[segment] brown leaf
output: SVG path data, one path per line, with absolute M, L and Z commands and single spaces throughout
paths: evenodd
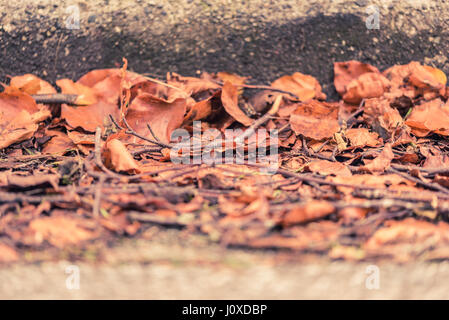
M 46 184 L 50 184 L 53 188 L 57 189 L 60 177 L 58 174 L 43 174 L 35 173 L 32 175 L 25 176 L 17 174 L 11 174 L 7 175 L 8 185 L 16 187 L 26 188 L 34 186 L 38 186 Z
M 386 169 L 389 168 L 391 161 L 394 157 L 393 151 L 392 150 L 391 143 L 387 143 L 383 148 L 381 153 L 376 158 L 366 165 L 362 167 L 362 168 L 367 170 L 371 172 L 382 172 Z
M 8 263 L 17 261 L 19 258 L 19 256 L 17 252 L 12 248 L 11 247 L 4 244 L 0 243 L 0 263 Z
M 181 126 L 183 121 L 186 110 L 186 100 L 182 98 L 179 98 L 171 102 L 144 93 L 137 97 L 131 102 L 126 119 L 129 124 L 135 131 L 141 135 L 154 140 L 155 139 L 147 127 L 148 123 L 151 126 L 152 130 L 159 140 L 165 143 L 169 143 L 172 132 Z
M 384 223 L 384 227 L 380 229 L 365 243 L 364 247 L 368 249 L 377 249 L 382 246 L 400 242 L 423 243 L 430 240 L 428 239 L 433 239 L 435 244 L 441 241 L 446 243 L 449 242 L 449 225 L 444 222 L 440 222 L 436 225 L 429 222 L 417 220 L 413 218 L 407 218 L 407 219 L 400 221 L 391 220 Z
M 375 67 L 368 64 L 362 63 L 357 61 L 351 60 L 352 61 L 340 62 L 334 62 L 334 85 L 338 93 L 343 96 L 347 90 L 347 86 L 354 80 L 358 79 L 362 75 L 366 73 L 379 73 L 379 70 Z
M 294 94 L 299 97 L 303 101 L 305 101 L 313 98 L 322 100 L 326 99 L 326 95 L 322 91 L 321 85 L 319 83 L 314 77 L 297 72 L 293 74 L 284 76 L 272 82 L 271 87 L 282 90 L 290 92 Z M 289 97 L 292 99 L 297 99 L 294 97 Z
M 69 245 L 78 245 L 82 242 L 97 237 L 96 233 L 83 227 L 83 221 L 74 218 L 63 216 L 56 216 L 54 217 L 45 217 L 36 219 L 30 222 L 29 226 L 26 232 L 31 237 L 31 243 L 39 245 L 45 240 L 54 246 L 59 248 L 63 248 Z
M 334 162 L 326 160 L 316 160 L 307 164 L 305 168 L 312 172 L 327 176 L 327 175 L 346 176 L 352 176 L 352 174 L 350 170 L 343 164 L 339 162 Z
M 250 125 L 255 121 L 250 118 L 239 108 L 238 103 L 238 90 L 231 82 L 227 81 L 223 85 L 221 97 L 224 108 L 229 115 L 233 117 L 233 119 L 237 121 L 246 126 Z
M 193 77 L 186 77 L 179 75 L 175 73 L 171 73 L 167 78 L 167 84 L 174 86 L 183 90 L 187 96 L 193 95 L 204 91 L 211 90 L 215 90 L 220 88 L 220 85 L 208 79 L 197 78 Z
M 363 99 L 368 98 L 372 98 L 381 97 L 386 91 L 390 85 L 389 81 L 380 73 L 372 73 L 365 73 L 360 76 L 356 79 L 352 80 L 349 84 L 346 85 L 346 91 L 342 97 L 344 101 L 348 103 L 359 104 Z
M 346 130 L 345 134 L 346 138 L 348 138 L 352 147 L 366 147 L 364 146 L 374 147 L 378 145 L 380 143 L 378 134 L 374 132 L 370 132 L 369 129 L 365 128 L 353 128 Z
M 368 124 L 372 126 L 373 130 L 379 134 L 382 138 L 386 139 L 390 138 L 392 133 L 403 124 L 403 120 L 397 109 L 393 109 L 387 99 L 378 98 L 374 98 L 365 100 L 365 102 L 363 118 Z
M 111 139 L 106 143 L 104 155 L 105 159 L 105 163 L 109 165 L 113 169 L 118 172 L 134 172 L 138 171 L 138 165 L 123 143 L 117 139 Z
M 320 140 L 332 137 L 340 128 L 337 118 L 338 116 L 338 109 L 330 106 L 327 104 L 319 102 L 315 100 L 312 100 L 307 103 L 300 104 L 290 117 L 290 123 L 291 127 L 296 134 L 301 134 L 309 138 Z
M 444 103 L 439 99 L 434 100 L 430 101 L 414 107 L 410 115 L 404 124 L 408 125 L 411 129 L 412 133 L 419 137 L 427 136 L 431 132 L 446 136 L 449 136 L 449 103 Z
M 96 103 L 86 106 L 69 106 L 65 104 L 61 104 L 61 118 L 66 120 L 68 124 L 72 129 L 81 128 L 89 132 L 95 132 L 96 128 L 99 127 L 103 128 L 111 123 L 109 115 L 112 115 L 115 119 L 119 119 L 119 110 L 117 104 L 111 104 L 103 100 L 101 100 Z
M 61 155 L 71 149 L 75 149 L 76 145 L 72 141 L 66 134 L 60 131 L 52 130 L 47 130 L 46 134 L 52 138 L 43 146 L 42 153 L 47 154 L 59 154 Z
M 322 218 L 331 214 L 335 211 L 335 208 L 330 202 L 313 200 L 305 204 L 293 209 L 286 213 L 283 219 L 282 224 L 285 226 L 302 223 Z
M 410 83 L 419 88 L 430 88 L 438 90 L 443 88 L 446 84 L 447 80 L 446 75 L 440 70 L 429 66 L 425 66 L 421 65 L 417 62 L 412 62 L 409 66 L 411 74 L 410 73 L 409 79 Z
M 10 82 L 10 86 L 15 87 L 24 92 L 31 95 L 36 94 L 52 94 L 57 92 L 55 88 L 46 81 L 43 80 L 34 75 L 30 74 L 24 74 L 26 75 L 16 76 L 11 78 Z

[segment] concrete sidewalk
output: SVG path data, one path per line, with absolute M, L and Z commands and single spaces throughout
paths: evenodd
M 325 257 L 313 256 L 307 257 L 293 253 L 266 251 L 231 250 L 193 240 L 181 243 L 174 234 L 166 238 L 158 236 L 154 241 L 130 239 L 113 248 L 107 248 L 103 254 L 103 262 L 61 262 L 23 263 L 0 267 L 0 299 L 449 299 L 449 262 L 429 263 L 413 261 L 402 265 L 389 262 L 363 262 L 331 261 Z M 74 285 L 79 278 L 79 289 Z
M 449 66 L 446 58 L 449 47 L 448 39 L 449 3 L 442 1 L 408 0 L 339 1 L 316 0 L 247 0 L 243 1 L 223 0 L 83 0 L 62 1 L 50 0 L 28 0 L 17 2 L 0 0 L 0 77 L 32 72 L 52 81 L 62 77 L 77 78 L 91 69 L 117 66 L 122 63 L 122 57 L 127 57 L 131 70 L 163 76 L 169 70 L 192 76 L 197 70 L 212 71 L 229 71 L 254 77 L 254 82 L 263 83 L 282 75 L 299 71 L 317 77 L 324 87 L 325 92 L 334 99 L 332 62 L 353 59 L 364 61 L 381 68 L 414 60 L 433 65 L 449 73 Z M 376 26 L 376 12 L 378 8 L 379 29 L 368 29 Z M 79 11 L 79 30 L 75 19 Z

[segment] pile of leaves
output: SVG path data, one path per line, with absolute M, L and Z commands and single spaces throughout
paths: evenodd
M 58 90 L 47 82 L 31 74 L 13 77 L 0 94 L 0 262 L 19 261 L 24 252 L 50 248 L 82 247 L 89 243 L 109 240 L 117 236 L 136 237 L 152 225 L 184 229 L 188 232 L 206 234 L 213 241 L 231 247 L 287 249 L 299 253 L 315 253 L 335 259 L 370 259 L 385 258 L 405 261 L 412 259 L 436 260 L 449 258 L 449 157 L 449 89 L 445 75 L 441 70 L 415 62 L 394 66 L 382 72 L 373 66 L 355 61 L 334 63 L 334 85 L 342 100 L 328 103 L 317 79 L 299 72 L 281 77 L 267 86 L 248 84 L 249 78 L 224 72 L 187 77 L 171 73 L 161 80 L 130 72 L 125 58 L 123 68 L 91 71 L 76 81 L 62 79 L 57 81 Z M 201 121 L 200 131 L 216 130 L 219 134 L 230 128 L 243 130 L 236 139 L 244 143 L 245 160 L 249 158 L 250 140 L 256 129 L 278 130 L 278 170 L 274 173 L 264 172 L 267 163 L 246 161 L 241 164 L 175 163 L 173 157 L 172 132 L 180 127 L 192 134 L 195 121 Z M 224 141 L 219 150 L 224 153 L 236 147 Z

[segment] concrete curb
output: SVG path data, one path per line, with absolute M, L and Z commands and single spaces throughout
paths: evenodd
M 211 71 L 229 71 L 253 77 L 253 82 L 265 83 L 281 75 L 298 71 L 316 76 L 331 99 L 337 97 L 332 85 L 333 73 L 332 62 L 354 59 L 370 63 L 382 69 L 397 63 L 405 63 L 414 60 L 433 65 L 449 73 L 447 54 L 449 47 L 448 37 L 449 1 L 393 0 L 370 1 L 366 0 L 351 1 L 249 0 L 234 1 L 230 0 L 90 0 L 66 1 L 46 0 L 22 1 L 13 4 L 6 0 L 0 0 L 0 67 L 1 81 L 7 76 L 31 72 L 52 81 L 64 77 L 75 79 L 91 69 L 119 66 L 123 56 L 128 58 L 130 67 L 134 71 L 163 76 L 168 70 L 191 76 L 198 70 Z M 373 4 L 379 11 L 379 29 L 368 29 L 366 23 L 369 16 L 375 14 Z M 67 29 L 67 22 L 72 23 L 79 9 L 79 29 Z

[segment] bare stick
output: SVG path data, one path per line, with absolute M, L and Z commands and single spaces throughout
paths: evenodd
M 78 97 L 78 95 L 72 94 L 62 94 L 56 93 L 58 94 L 38 94 L 32 95 L 32 98 L 37 102 L 35 103 L 50 104 L 63 104 L 76 105 L 76 101 Z

